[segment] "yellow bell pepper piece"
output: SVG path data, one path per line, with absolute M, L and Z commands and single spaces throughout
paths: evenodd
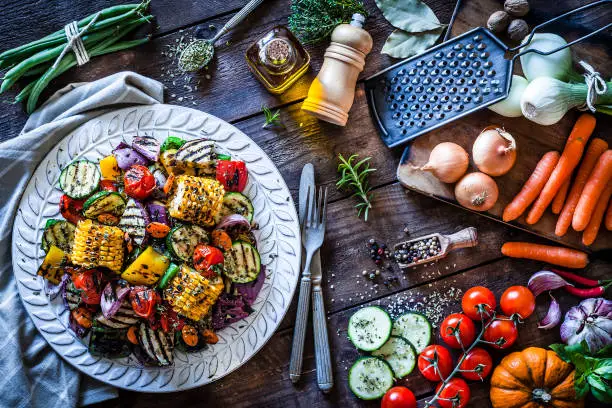
M 50 248 L 41 265 L 38 270 L 37 274 L 48 280 L 50 282 L 56 285 L 59 284 L 64 273 L 64 266 L 68 263 L 69 259 L 68 255 L 63 251 L 54 245 L 50 247 Z
M 169 258 L 159 253 L 150 246 L 144 250 L 122 274 L 121 277 L 125 280 L 134 285 L 145 285 L 150 286 L 154 284 L 162 277 L 169 266 L 170 262 Z
M 115 181 L 119 180 L 121 175 L 121 171 L 119 167 L 116 159 L 113 155 L 109 155 L 102 159 L 99 164 L 101 172 L 102 179 Z

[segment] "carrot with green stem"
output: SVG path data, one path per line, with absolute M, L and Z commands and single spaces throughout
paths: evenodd
M 571 177 L 564 182 L 559 190 L 555 196 L 552 203 L 552 212 L 555 214 L 559 214 L 561 211 L 565 202 L 571 183 Z
M 572 221 L 572 227 L 577 231 L 583 231 L 587 226 L 600 197 L 612 178 L 612 150 L 608 150 L 599 157 L 596 165 L 588 179 L 582 192 L 574 213 Z
M 528 224 L 534 224 L 538 222 L 546 210 L 565 181 L 570 178 L 573 171 L 580 161 L 586 144 L 588 140 L 595 128 L 596 120 L 594 116 L 589 114 L 582 114 L 578 119 L 572 130 L 558 163 L 535 203 L 530 211 L 526 220 Z
M 523 258 L 546 262 L 551 264 L 577 269 L 586 267 L 588 263 L 588 258 L 587 254 L 581 251 L 568 248 L 522 242 L 508 242 L 503 245 L 501 250 L 504 255 L 515 258 Z
M 502 218 L 507 222 L 518 218 L 537 197 L 549 178 L 557 163 L 560 155 L 557 151 L 549 151 L 541 158 L 533 172 L 520 191 L 509 204 L 505 207 Z
M 583 233 L 582 239 L 583 245 L 591 245 L 595 240 L 601 227 L 604 216 L 609 202 L 612 195 L 612 183 L 608 183 L 604 190 L 599 198 L 588 224 Z
M 556 236 L 564 236 L 572 222 L 572 219 L 583 189 L 600 156 L 608 149 L 608 143 L 601 139 L 595 137 L 589 145 L 582 161 L 562 210 L 557 221 L 555 232 Z

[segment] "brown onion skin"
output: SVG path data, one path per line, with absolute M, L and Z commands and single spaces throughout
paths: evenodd
M 451 142 L 442 142 L 435 146 L 431 151 L 428 162 L 423 166 L 419 170 L 431 172 L 436 178 L 445 183 L 453 183 L 460 179 L 465 173 L 469 165 L 469 154 L 460 146 Z
M 466 175 L 455 185 L 455 198 L 462 206 L 475 211 L 486 211 L 493 207 L 498 200 L 499 192 L 496 182 L 489 176 L 480 172 L 474 172 Z
M 502 129 L 493 126 L 489 126 L 482 131 L 474 142 L 472 149 L 472 154 L 473 160 L 477 168 L 482 172 L 495 177 L 503 175 L 510 171 L 516 162 L 517 154 L 516 143 L 512 135 Z

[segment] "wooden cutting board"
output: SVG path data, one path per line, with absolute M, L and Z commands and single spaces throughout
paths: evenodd
M 412 169 L 411 164 L 422 165 L 427 162 L 430 152 L 438 143 L 449 141 L 459 144 L 471 155 L 473 141 L 486 126 L 493 125 L 504 128 L 515 137 L 518 148 L 517 162 L 511 171 L 504 176 L 495 178 L 500 191 L 499 200 L 491 210 L 479 214 L 550 239 L 565 245 L 590 251 L 597 251 L 612 248 L 612 233 L 602 227 L 596 241 L 587 249 L 581 242 L 581 234 L 571 230 L 563 237 L 557 237 L 554 233 L 557 216 L 549 209 L 536 225 L 528 225 L 525 221 L 525 214 L 513 222 L 507 223 L 501 220 L 503 209 L 519 191 L 544 153 L 551 150 L 562 151 L 566 140 L 579 113 L 575 110 L 570 112 L 557 124 L 550 126 L 542 126 L 522 118 L 506 118 L 484 109 L 465 118 L 428 133 L 412 141 L 407 145 L 397 171 L 397 179 L 407 188 L 457 206 L 466 211 L 471 211 L 459 205 L 454 198 L 454 185 L 442 183 L 429 173 Z M 607 78 L 611 77 L 610 51 L 611 37 L 608 33 L 571 47 L 575 62 L 582 59 L 592 64 Z M 480 15 L 473 8 L 488 7 L 490 12 L 501 9 L 500 2 L 487 1 L 482 2 L 464 1 L 452 31 L 453 37 L 475 27 L 485 25 L 487 21 L 471 21 L 469 16 Z M 612 14 L 606 11 L 599 18 L 589 19 L 577 17 L 567 22 L 555 24 L 554 31 L 568 40 L 572 40 L 605 24 L 604 20 Z M 531 0 L 531 11 L 527 17 L 530 27 L 568 10 L 556 10 L 550 7 L 548 1 Z M 592 138 L 597 137 L 604 139 L 612 146 L 612 117 L 597 113 L 598 124 Z M 468 172 L 478 171 L 471 160 Z M 516 64 L 515 73 L 521 75 L 520 64 Z M 572 6 L 578 6 L 587 2 L 576 1 Z

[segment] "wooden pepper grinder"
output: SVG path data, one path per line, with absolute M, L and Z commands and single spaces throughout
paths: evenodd
M 303 104 L 301 109 L 325 121 L 342 126 L 346 125 L 349 110 L 353 104 L 356 84 L 359 73 L 364 69 L 366 55 L 372 50 L 373 40 L 369 33 L 362 28 L 366 18 L 360 14 L 353 14 L 351 23 L 338 25 L 332 33 L 330 46 L 326 49 L 324 62 L 318 75 L 311 85 L 306 99 Z

